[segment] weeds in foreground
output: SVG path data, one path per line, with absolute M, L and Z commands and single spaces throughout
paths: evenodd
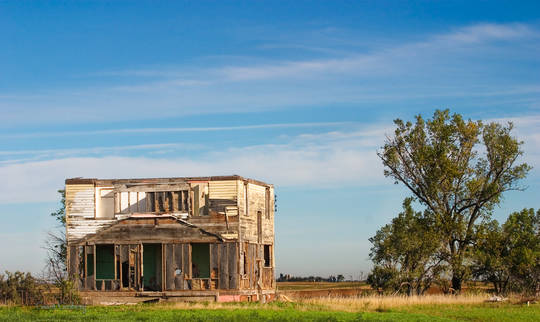
M 321 306 L 329 310 L 353 312 L 364 311 L 375 311 L 380 312 L 391 309 L 394 309 L 406 306 L 426 305 L 479 304 L 484 302 L 490 297 L 485 294 L 467 294 L 458 296 L 452 295 L 438 295 L 416 296 L 406 296 L 402 295 L 390 296 L 377 296 L 353 297 L 327 297 L 315 298 L 299 299 L 298 302 L 303 304 Z
M 443 306 L 467 306 L 483 304 L 490 298 L 490 294 L 465 294 L 461 295 L 437 295 L 415 296 L 380 296 L 374 295 L 358 297 L 325 297 L 298 299 L 289 302 L 281 301 L 276 301 L 266 304 L 261 304 L 257 302 L 224 303 L 206 302 L 189 302 L 161 303 L 153 305 L 142 305 L 150 310 L 171 309 L 185 309 L 234 310 L 238 309 L 253 310 L 270 310 L 283 311 L 287 310 L 306 311 L 377 312 L 385 312 L 404 309 L 412 307 Z M 509 302 L 516 303 L 520 303 L 519 298 L 514 298 Z
M 256 303 L 236 303 L 190 302 L 139 304 L 135 305 L 91 306 L 26 307 L 18 306 L 0 307 L 0 321 L 51 321 L 55 320 L 86 321 L 137 320 L 166 322 L 183 320 L 196 321 L 365 321 L 439 321 L 458 320 L 481 321 L 507 321 L 511 322 L 539 320 L 540 308 L 539 304 L 525 305 L 516 300 L 496 303 L 483 303 L 488 296 L 430 296 L 408 298 L 399 296 L 389 297 L 370 296 L 353 298 L 323 298 L 284 302 L 278 301 L 266 304 Z

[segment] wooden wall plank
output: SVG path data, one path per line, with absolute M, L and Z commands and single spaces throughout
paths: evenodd
M 184 244 L 174 244 L 174 257 L 175 263 L 174 268 L 176 272 L 177 267 L 180 271 L 181 269 L 181 274 L 175 276 L 174 282 L 175 286 L 175 290 L 183 290 L 184 288 L 184 276 L 185 272 L 183 264 L 183 250 Z
M 79 271 L 78 272 L 79 262 L 79 247 L 77 246 L 70 246 L 69 249 L 68 262 L 69 260 L 69 269 L 68 273 L 70 278 L 73 279 L 77 278 Z
M 95 278 L 97 275 L 96 258 L 97 256 L 96 250 L 96 246 L 94 243 L 93 248 L 93 269 L 94 277 L 93 282 L 94 280 L 93 289 L 96 290 L 96 278 Z
M 220 244 L 219 245 L 219 254 L 220 262 L 219 269 L 220 273 L 219 278 L 219 289 L 227 289 L 229 288 L 228 261 L 228 253 L 227 255 L 228 248 L 226 243 L 222 243 Z
M 219 278 L 219 244 L 215 243 L 211 243 L 213 244 L 210 244 L 210 250 L 211 254 L 210 259 L 211 257 L 210 268 L 210 278 L 215 279 Z
M 165 268 L 165 285 L 166 283 L 165 290 L 176 290 L 175 283 L 175 276 L 176 264 L 174 256 L 175 255 L 174 248 L 174 244 L 164 244 L 165 250 L 164 262 Z
M 118 264 L 117 264 L 119 256 L 118 247 L 117 245 L 113 245 L 113 251 L 114 275 L 114 279 L 117 280 L 118 278 L 118 274 L 117 270 Z
M 249 270 L 250 288 L 251 288 L 255 289 L 256 285 L 256 244 L 252 244 L 250 243 L 248 247 L 248 252 Z
M 191 278 L 191 259 L 190 244 L 185 243 L 187 244 L 183 244 L 183 268 L 182 270 L 186 278 Z M 183 289 L 185 290 L 190 289 L 188 282 L 185 278 L 184 281 L 184 285 Z
M 85 289 L 87 290 L 91 290 L 93 285 L 92 277 L 88 275 L 88 272 L 93 264 L 93 261 L 88 261 L 88 256 L 89 254 L 93 254 L 93 246 L 85 246 L 85 273 L 84 271 L 86 281 L 85 285 Z
M 229 289 L 238 289 L 238 269 L 237 271 L 238 263 L 238 258 L 237 243 L 227 243 L 228 245 L 228 262 L 229 284 Z

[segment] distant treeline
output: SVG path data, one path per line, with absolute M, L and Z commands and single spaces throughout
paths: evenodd
M 337 276 L 331 275 L 329 277 L 311 276 L 306 277 L 300 276 L 293 276 L 289 274 L 285 274 L 281 273 L 280 274 L 279 278 L 277 278 L 277 282 L 288 282 L 286 281 L 293 282 L 341 282 L 345 281 L 345 277 L 341 274 L 335 275 Z

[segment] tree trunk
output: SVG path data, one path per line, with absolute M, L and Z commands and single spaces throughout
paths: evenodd
M 494 281 L 491 283 L 493 283 L 495 294 L 498 295 L 500 294 L 500 290 L 499 285 L 497 282 L 498 281 Z
M 455 292 L 459 292 L 461 291 L 462 283 L 462 278 L 458 276 L 454 275 L 452 278 L 452 287 Z

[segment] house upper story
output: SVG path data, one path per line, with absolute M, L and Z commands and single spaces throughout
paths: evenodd
M 190 177 L 127 179 L 72 178 L 65 181 L 66 223 L 66 235 L 69 244 L 82 244 L 91 240 L 93 236 L 107 228 L 126 220 L 143 220 L 147 221 L 168 218 L 215 235 L 221 240 L 265 244 L 274 244 L 274 214 L 275 202 L 273 185 L 235 175 L 231 176 Z M 153 238 L 149 232 L 146 237 L 149 241 Z

